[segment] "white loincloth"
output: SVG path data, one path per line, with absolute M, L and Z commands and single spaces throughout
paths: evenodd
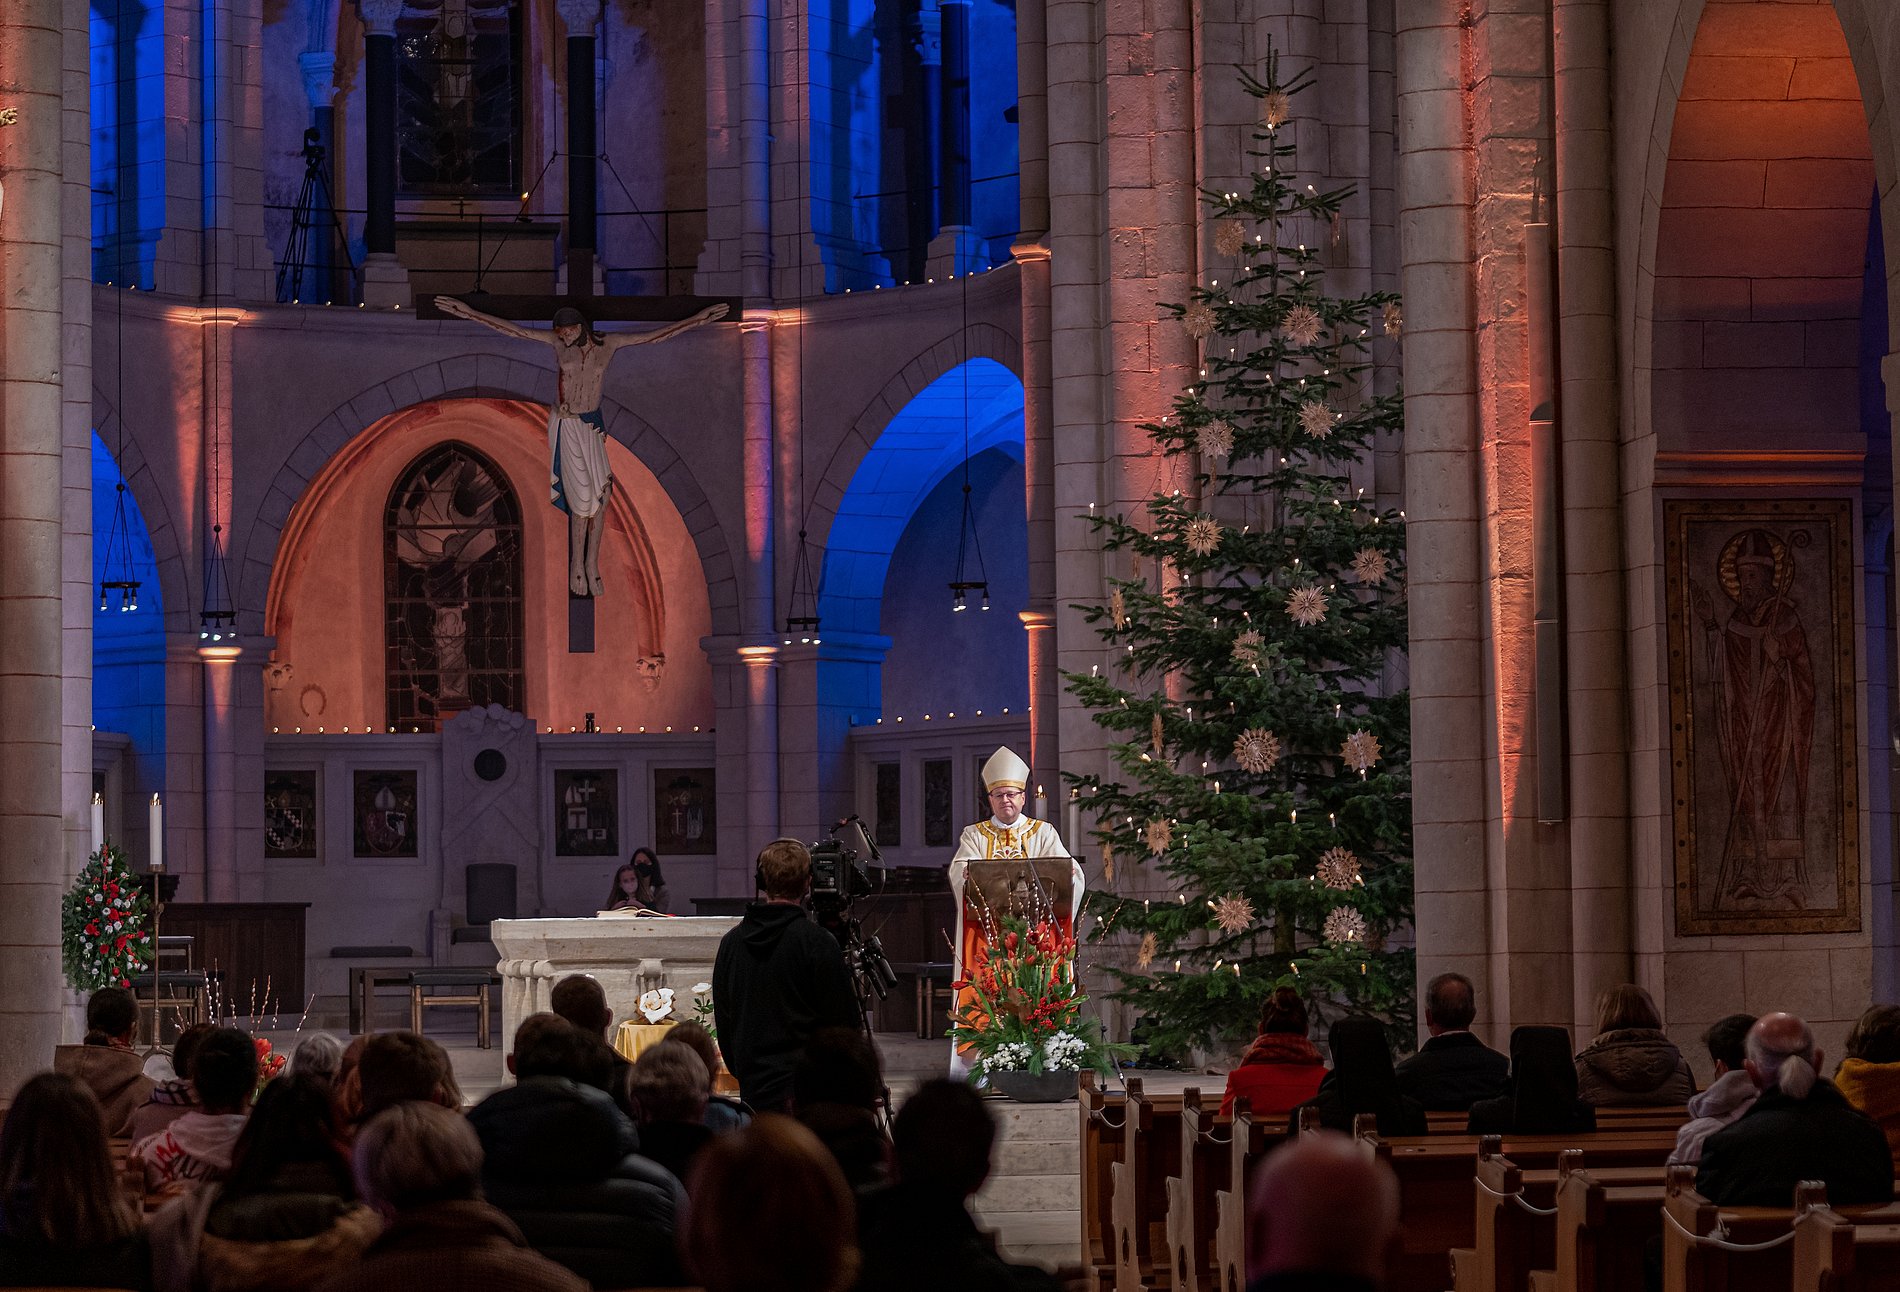
M 547 428 L 551 474 L 551 501 L 560 509 L 583 519 L 597 515 L 602 509 L 612 478 L 598 412 L 587 417 L 559 414 L 557 410 L 550 414 Z

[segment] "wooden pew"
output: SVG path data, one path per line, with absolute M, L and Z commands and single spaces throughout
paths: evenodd
M 1376 1148 L 1392 1165 L 1401 1188 L 1402 1251 L 1390 1285 L 1395 1292 L 1443 1292 L 1451 1275 L 1447 1254 L 1454 1248 L 1474 1248 L 1478 1157 L 1506 1155 L 1522 1171 L 1555 1171 L 1559 1153 L 1582 1146 L 1591 1164 L 1606 1167 L 1660 1167 L 1675 1144 L 1673 1131 L 1653 1130 L 1596 1133 L 1589 1135 L 1539 1135 L 1506 1137 L 1428 1136 L 1376 1141 Z
M 1533 1271 L 1529 1279 L 1533 1292 L 1622 1292 L 1643 1287 L 1643 1254 L 1645 1245 L 1662 1231 L 1661 1209 L 1664 1195 L 1663 1172 L 1657 1172 L 1655 1182 L 1632 1183 L 1614 1169 L 1580 1169 L 1572 1164 L 1582 1153 L 1561 1155 L 1556 1200 L 1554 1269 Z
M 1796 1218 L 1793 1248 L 1793 1292 L 1889 1292 L 1900 1287 L 1900 1223 L 1858 1224 L 1826 1206 L 1815 1207 Z
M 1488 1153 L 1488 1145 L 1481 1145 L 1475 1173 L 1474 1225 L 1476 1238 L 1472 1248 L 1451 1250 L 1453 1285 L 1457 1292 L 1522 1292 L 1535 1268 L 1552 1266 L 1559 1225 L 1557 1201 L 1567 1178 L 1582 1170 L 1583 1152 L 1572 1148 L 1558 1153 L 1556 1170 L 1524 1170 L 1509 1158 Z M 1601 1167 L 1599 1179 L 1619 1186 L 1647 1186 L 1659 1207 L 1664 1167 L 1656 1166 Z
M 1122 1117 L 1126 1107 L 1122 1095 L 1096 1087 L 1093 1073 L 1085 1072 L 1080 1075 L 1078 1097 L 1081 1127 L 1081 1200 L 1084 1237 L 1082 1256 L 1090 1275 L 1088 1286 L 1095 1290 L 1112 1285 L 1114 1264 L 1112 1247 L 1113 1221 L 1111 1211 L 1110 1173 L 1112 1164 L 1120 1161 L 1124 1142 Z
M 1114 1292 L 1140 1292 L 1158 1286 L 1166 1279 L 1167 1239 L 1165 1222 L 1168 1178 L 1180 1174 L 1180 1101 L 1146 1097 L 1139 1078 L 1129 1078 L 1123 1121 L 1124 1140 L 1121 1160 L 1110 1164 L 1110 1207 L 1113 1226 Z
M 1216 1197 L 1231 1172 L 1232 1122 L 1219 1117 L 1215 1107 L 1202 1104 L 1200 1090 L 1190 1087 L 1183 1092 L 1180 1119 L 1180 1174 L 1167 1178 L 1165 1224 L 1169 1284 L 1178 1292 L 1213 1292 L 1215 1263 Z
M 1216 1195 L 1215 1274 L 1216 1280 L 1214 1292 L 1241 1292 L 1245 1285 L 1246 1193 L 1253 1171 L 1271 1148 L 1283 1141 L 1282 1127 L 1271 1127 L 1255 1122 L 1245 1099 L 1236 1099 L 1231 1126 L 1228 1170 L 1225 1185 Z
M 1793 1283 L 1793 1236 L 1798 1222 L 1807 1212 L 1827 1207 L 1825 1186 L 1815 1180 L 1796 1185 L 1792 1208 L 1719 1207 L 1695 1191 L 1696 1167 L 1686 1165 L 1669 1168 L 1663 1208 L 1663 1268 L 1665 1292 L 1781 1292 Z M 1835 1213 L 1849 1223 L 1883 1228 L 1900 1223 L 1900 1204 L 1835 1208 Z M 1774 1243 L 1762 1250 L 1734 1250 L 1740 1245 Z

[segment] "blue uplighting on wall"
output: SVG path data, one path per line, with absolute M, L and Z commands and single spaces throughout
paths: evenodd
M 164 751 L 165 646 L 162 599 L 154 551 L 146 522 L 129 489 L 126 499 L 132 577 L 141 583 L 136 609 L 120 610 L 115 598 L 107 611 L 93 613 L 93 724 L 99 731 L 123 733 L 132 739 L 132 758 L 155 769 L 162 767 Z M 124 478 L 107 447 L 96 433 L 92 437 L 93 587 L 105 577 L 105 536 L 111 532 L 118 485 Z M 144 779 L 162 784 L 162 775 Z
M 163 11 L 140 0 L 92 0 L 90 20 L 92 245 L 94 280 L 151 289 L 156 247 L 165 221 Z

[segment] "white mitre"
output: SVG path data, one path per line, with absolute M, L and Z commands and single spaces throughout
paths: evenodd
M 999 747 L 986 762 L 981 771 L 986 790 L 992 791 L 999 788 L 1025 789 L 1030 770 L 1027 764 L 1008 747 Z

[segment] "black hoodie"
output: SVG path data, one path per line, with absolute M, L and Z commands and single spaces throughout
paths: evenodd
M 756 903 L 749 906 L 742 921 L 722 938 L 714 966 L 713 993 L 719 1044 L 727 1064 L 740 1083 L 743 1099 L 759 1111 L 782 1111 L 789 1102 L 796 1062 L 813 1034 L 824 1027 L 859 1027 L 857 1007 L 839 942 L 807 918 L 802 907 L 785 903 Z

